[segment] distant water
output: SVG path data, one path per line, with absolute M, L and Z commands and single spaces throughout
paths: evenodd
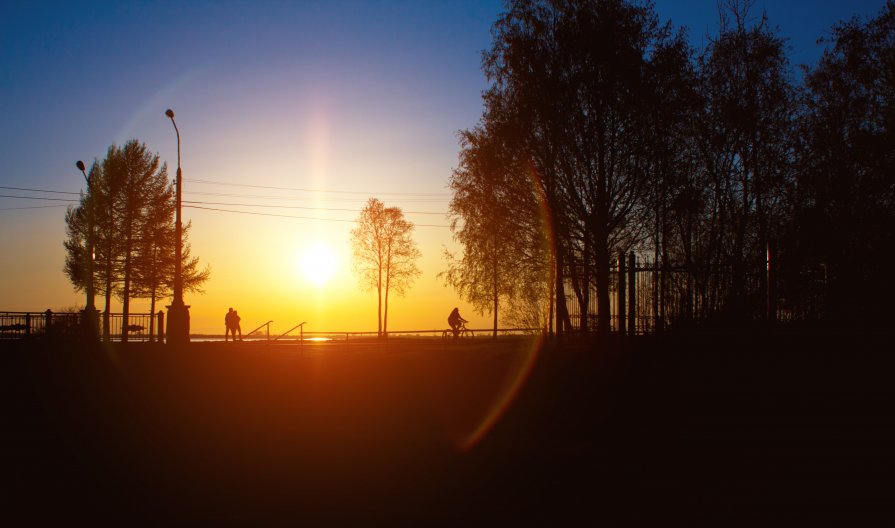
M 221 335 L 199 335 L 191 335 L 190 340 L 194 342 L 225 342 L 225 336 Z M 309 337 L 302 340 L 305 342 L 311 342 L 332 341 L 333 339 L 329 337 Z M 267 340 L 266 337 L 258 337 L 253 336 L 243 338 L 243 342 L 263 342 Z M 290 337 L 277 340 L 278 343 L 291 342 L 298 342 L 301 340 L 297 337 Z M 275 341 L 272 338 L 271 342 Z

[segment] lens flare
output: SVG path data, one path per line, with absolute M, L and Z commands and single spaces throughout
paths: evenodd
M 519 356 L 507 377 L 507 381 L 497 393 L 489 409 L 477 426 L 469 434 L 460 436 L 457 447 L 461 451 L 467 451 L 471 449 L 484 437 L 511 405 L 528 378 L 544 343 L 543 331 L 537 338 L 533 338 L 526 348 L 518 352 Z M 552 263 L 554 256 L 555 240 L 551 222 L 549 205 L 545 192 L 545 188 L 535 164 L 530 161 L 528 174 L 532 190 L 538 199 L 540 222 L 545 235 L 544 240 Z M 550 266 L 547 266 L 548 277 L 543 278 L 550 283 Z

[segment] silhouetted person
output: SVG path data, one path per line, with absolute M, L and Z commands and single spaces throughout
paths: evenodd
M 236 332 L 240 333 L 239 334 L 239 341 L 242 341 L 241 329 L 240 322 L 241 318 L 238 316 L 238 312 L 234 310 L 232 316 L 233 325 L 232 329 L 232 333 L 234 341 L 236 340 Z
M 235 342 L 235 334 L 234 317 L 235 313 L 232 307 L 230 307 L 227 314 L 225 316 L 225 328 L 226 326 L 225 335 L 225 343 L 230 336 L 232 336 Z
M 459 337 L 459 332 L 462 325 L 468 321 L 464 319 L 460 316 L 459 311 L 457 307 L 455 307 L 448 317 L 448 321 L 453 331 L 455 339 Z

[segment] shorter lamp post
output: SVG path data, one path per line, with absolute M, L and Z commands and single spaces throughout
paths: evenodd
M 79 159 L 75 165 L 81 172 L 87 185 L 87 198 L 84 205 L 86 208 L 87 219 L 86 264 L 86 272 L 87 278 L 85 290 L 86 290 L 86 300 L 83 321 L 83 325 L 88 332 L 88 336 L 92 337 L 96 336 L 98 325 L 98 315 L 95 306 L 94 271 L 94 236 L 93 207 L 92 202 L 94 198 L 91 186 L 91 178 L 87 176 L 85 164 Z
M 175 129 L 177 140 L 177 151 L 178 155 L 176 185 L 176 211 L 175 234 L 175 268 L 173 284 L 173 297 L 172 304 L 168 307 L 167 330 L 167 343 L 175 346 L 189 343 L 190 318 L 189 307 L 183 303 L 182 252 L 182 227 L 181 214 L 182 178 L 179 130 L 174 119 L 174 111 L 169 109 L 164 113 L 171 121 Z

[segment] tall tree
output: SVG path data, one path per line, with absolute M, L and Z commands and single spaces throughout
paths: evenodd
M 493 316 L 493 335 L 496 339 L 501 299 L 511 306 L 524 302 L 539 305 L 543 299 L 520 294 L 526 291 L 526 285 L 546 282 L 549 266 L 545 232 L 539 213 L 539 202 L 528 166 L 501 143 L 499 139 L 482 128 L 461 132 L 460 166 L 453 173 L 449 185 L 453 194 L 450 206 L 451 227 L 454 239 L 463 246 L 460 256 L 445 250 L 448 269 L 439 275 L 481 314 L 488 310 Z
M 89 190 L 77 208 L 70 208 L 66 215 L 66 257 L 65 270 L 76 289 L 83 289 L 88 282 L 83 269 L 87 219 L 89 215 L 93 222 L 95 255 L 94 282 L 97 291 L 105 295 L 105 307 L 103 321 L 104 338 L 109 340 L 111 301 L 113 295 L 121 299 L 125 322 L 130 311 L 130 299 L 145 297 L 151 298 L 153 312 L 155 299 L 170 294 L 174 265 L 174 198 L 172 186 L 168 181 L 166 167 L 160 164 L 158 156 L 150 153 L 144 144 L 132 139 L 122 147 L 111 145 L 102 161 L 94 163 L 91 169 Z M 195 292 L 209 276 L 209 269 L 199 270 L 197 258 L 190 256 L 186 230 L 184 230 L 184 248 L 183 256 L 184 287 Z M 126 341 L 128 330 L 126 323 L 122 329 L 122 338 Z
M 376 289 L 378 300 L 378 335 L 383 336 L 387 331 L 388 304 L 390 291 L 402 296 L 420 271 L 415 262 L 421 254 L 412 238 L 413 224 L 405 219 L 402 210 L 397 207 L 387 207 L 378 199 L 371 197 L 357 218 L 357 225 L 351 232 L 355 271 L 358 275 L 361 286 L 367 289 Z
M 116 154 L 120 162 L 115 165 L 115 169 L 122 172 L 120 177 L 124 183 L 120 199 L 116 205 L 119 216 L 119 233 L 122 245 L 121 253 L 122 263 L 122 288 L 119 293 L 122 303 L 123 318 L 122 331 L 122 340 L 126 342 L 129 331 L 127 323 L 129 316 L 133 282 L 137 276 L 140 260 L 139 247 L 141 240 L 152 235 L 145 231 L 150 224 L 147 220 L 152 217 L 152 209 L 165 203 L 170 194 L 166 165 L 160 165 L 159 157 L 148 150 L 146 145 L 135 140 L 129 140 Z
M 890 268 L 890 252 L 895 243 L 895 177 L 895 9 L 895 2 L 889 0 L 877 16 L 868 20 L 854 18 L 833 27 L 827 48 L 816 68 L 806 71 L 805 113 L 800 127 L 804 143 L 799 153 L 799 174 L 793 198 L 795 221 L 790 232 L 791 261 L 790 282 L 804 281 L 807 271 L 827 288 L 826 310 L 821 314 L 842 321 L 880 321 L 889 313 L 895 285 Z
M 654 53 L 668 44 L 670 31 L 668 25 L 660 25 L 651 5 L 636 5 L 620 0 L 584 1 L 537 0 L 532 1 L 509 1 L 506 13 L 495 23 L 493 48 L 485 54 L 484 68 L 491 85 L 485 95 L 486 110 L 482 120 L 511 123 L 504 129 L 534 164 L 550 214 L 554 258 L 557 332 L 570 326 L 565 297 L 567 270 L 592 268 L 594 273 L 583 273 L 578 282 L 589 284 L 593 275 L 598 297 L 598 330 L 605 336 L 610 329 L 610 260 L 616 249 L 631 247 L 642 235 L 641 211 L 647 182 L 647 135 L 653 108 L 651 67 Z
M 712 190 L 709 203 L 704 254 L 715 258 L 707 266 L 726 270 L 727 285 L 721 275 L 714 278 L 720 302 L 736 319 L 765 313 L 763 302 L 766 297 L 765 273 L 761 273 L 768 243 L 780 221 L 783 190 L 791 169 L 792 135 L 796 106 L 784 47 L 786 41 L 771 30 L 766 15 L 753 22 L 749 20 L 749 1 L 734 1 L 721 11 L 721 29 L 717 38 L 712 39 L 700 61 L 701 89 L 706 104 L 701 121 L 703 162 Z
M 649 210 L 645 219 L 651 232 L 643 248 L 646 252 L 652 249 L 654 294 L 652 310 L 657 322 L 657 331 L 664 327 L 669 287 L 668 274 L 673 262 L 682 265 L 687 278 L 679 284 L 677 313 L 688 319 L 692 317 L 693 236 L 700 185 L 697 178 L 699 157 L 695 132 L 702 106 L 692 54 L 683 32 L 679 32 L 665 45 L 655 52 L 649 74 L 650 92 L 653 98 L 651 124 L 645 131 L 647 135 L 648 169 L 651 184 L 648 193 Z
M 95 291 L 105 297 L 102 326 L 104 340 L 110 340 L 110 321 L 111 301 L 119 281 L 119 259 L 118 215 L 115 205 L 119 198 L 119 192 L 123 185 L 121 178 L 122 171 L 114 169 L 118 159 L 116 145 L 111 145 L 102 161 L 94 161 L 89 174 L 90 185 L 87 194 L 82 196 L 76 211 L 70 208 L 66 215 L 67 238 L 64 244 L 66 251 L 65 271 L 76 290 L 82 290 L 87 284 L 86 270 L 76 270 L 85 265 L 84 256 L 77 253 L 86 247 L 87 221 L 88 215 L 93 223 L 94 255 L 94 279 Z

